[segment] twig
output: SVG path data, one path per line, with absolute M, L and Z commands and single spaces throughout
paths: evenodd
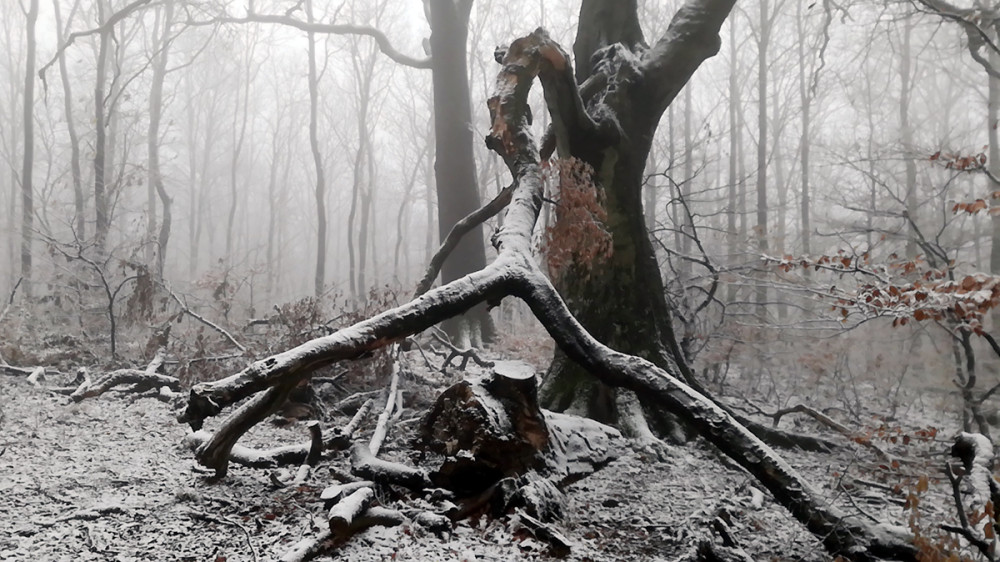
M 160 284 L 179 305 L 184 313 L 189 315 L 202 323 L 218 332 L 228 339 L 229 341 L 243 353 L 247 353 L 247 348 L 233 337 L 230 332 L 191 310 L 185 302 L 165 284 Z
M 860 513 L 872 521 L 877 524 L 881 522 L 881 520 L 862 509 L 856 502 L 854 498 L 850 493 L 844 486 L 842 481 L 838 481 L 838 486 L 847 498 L 849 502 L 854 507 L 856 511 Z
M 825 414 L 811 407 L 804 404 L 799 404 L 792 407 L 779 410 L 771 414 L 765 414 L 772 418 L 774 427 L 777 427 L 780 420 L 784 415 L 792 413 L 803 413 L 813 418 L 822 424 L 827 426 L 855 442 L 861 445 L 871 449 L 881 458 L 890 461 L 893 457 L 888 453 L 869 439 L 855 433 L 845 426 L 834 420 Z
M 259 562 L 259 557 L 256 549 L 252 541 L 252 538 L 248 530 L 242 525 L 225 517 L 219 517 L 195 510 L 190 510 L 188 513 L 189 516 L 211 522 L 226 524 L 237 527 L 242 531 L 245 537 L 252 554 L 254 562 Z
M 494 362 L 481 359 L 474 348 L 461 349 L 457 347 L 436 330 L 432 332 L 432 337 L 442 344 L 450 349 L 450 354 L 438 353 L 440 355 L 447 356 L 441 368 L 442 372 L 448 367 L 455 358 L 462 357 L 462 361 L 458 367 L 461 370 L 465 370 L 470 358 L 479 366 L 485 368 L 491 368 L 496 365 Z
M 0 322 L 1 324 L 6 317 L 13 304 L 16 292 L 18 288 L 21 284 L 23 280 L 21 276 L 15 284 L 11 292 L 5 307 L 1 313 L 0 311 Z
M 303 539 L 296 544 L 280 558 L 280 562 L 304 562 L 313 558 L 322 552 L 326 549 L 326 543 L 333 537 L 328 529 L 322 529 L 316 536 Z

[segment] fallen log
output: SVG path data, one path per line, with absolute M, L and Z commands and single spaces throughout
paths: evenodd
M 325 502 L 325 509 L 329 510 L 338 502 L 343 498 L 363 488 L 373 488 L 376 483 L 366 480 L 343 483 L 329 486 L 322 491 L 320 497 Z
M 422 490 L 432 487 L 432 483 L 428 475 L 425 471 L 402 464 L 380 459 L 374 456 L 366 445 L 362 443 L 357 443 L 351 449 L 351 460 L 352 474 L 382 484 L 389 484 L 402 486 L 414 490 Z
M 311 433 L 311 441 L 261 450 L 234 444 L 230 451 L 229 461 L 245 467 L 268 469 L 308 462 L 308 458 L 315 446 L 315 436 Z M 356 430 L 358 425 L 371 405 L 370 400 L 346 426 L 327 433 L 322 438 L 322 451 L 343 450 L 350 446 L 349 440 Z M 184 443 L 193 451 L 198 451 L 213 439 L 213 433 L 200 429 L 185 436 Z M 313 426 L 307 424 L 311 432 Z M 316 434 L 324 434 L 320 429 Z
M 370 487 L 362 487 L 343 498 L 328 511 L 328 520 L 331 536 L 335 539 L 345 539 L 355 519 L 360 517 L 371 505 L 375 497 L 374 490 Z
M 79 402 L 85 399 L 99 396 L 115 387 L 129 384 L 134 386 L 129 391 L 139 393 L 162 387 L 166 387 L 174 391 L 180 390 L 180 381 L 176 377 L 132 369 L 118 369 L 107 374 L 93 383 L 86 381 L 79 386 L 70 396 L 73 401 Z

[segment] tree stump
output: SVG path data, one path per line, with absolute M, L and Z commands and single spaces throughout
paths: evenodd
M 536 381 L 532 367 L 521 362 L 497 362 L 491 375 L 463 380 L 443 392 L 423 420 L 419 432 L 420 444 L 424 449 L 447 456 L 442 466 L 432 477 L 435 485 L 449 489 L 461 496 L 478 494 L 505 477 L 520 475 L 546 465 L 542 453 L 549 445 L 549 434 L 544 415 L 538 405 Z

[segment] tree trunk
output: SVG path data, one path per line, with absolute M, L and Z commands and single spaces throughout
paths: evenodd
M 277 176 L 280 157 L 281 142 L 280 144 L 281 118 L 282 112 L 279 110 L 272 134 L 271 161 L 270 161 L 267 190 L 269 207 L 265 258 L 267 265 L 266 294 L 269 301 L 274 301 L 275 278 L 275 268 L 274 264 L 276 223 L 278 210 L 277 183 Z
M 425 217 L 426 221 L 426 227 L 424 245 L 424 256 L 423 263 L 430 263 L 435 246 L 435 238 L 434 234 L 435 230 L 435 196 L 436 192 L 434 188 L 434 155 L 428 152 L 425 158 L 424 178 L 425 184 L 426 213 Z
M 106 244 L 110 224 L 109 205 L 106 186 L 106 148 L 107 150 L 105 103 L 105 88 L 107 76 L 107 66 L 111 36 L 111 30 L 106 30 L 99 33 L 99 45 L 94 94 L 95 112 L 94 179 L 94 193 L 96 213 L 95 240 L 99 252 L 103 254 Z M 105 0 L 97 0 L 99 25 L 104 25 L 106 16 L 105 11 Z
M 801 120 L 800 153 L 800 176 L 801 180 L 800 189 L 800 232 L 803 256 L 808 259 L 811 252 L 811 229 L 810 214 L 811 210 L 810 179 L 811 105 L 812 97 L 811 85 L 806 82 L 806 65 L 805 42 L 806 38 L 804 17 L 802 13 L 802 2 L 797 5 L 796 19 L 798 36 L 797 45 L 799 62 L 798 75 L 800 102 L 802 115 Z M 804 273 L 807 278 L 811 275 L 809 268 L 805 268 Z
M 988 159 L 989 170 L 993 178 L 1000 178 L 1000 135 L 998 135 L 998 124 L 1000 124 L 1000 79 L 988 74 L 988 122 L 987 120 L 989 150 Z M 1000 274 L 1000 216 L 991 214 L 990 219 L 992 230 L 990 260 L 990 273 L 995 274 Z M 990 192 L 1000 191 L 1000 183 L 988 178 L 988 185 Z M 1000 68 L 1000 57 L 990 49 L 990 60 L 994 62 L 994 66 Z
M 38 0 L 30 0 L 27 13 L 25 78 L 24 87 L 23 124 L 24 141 L 21 184 L 22 190 L 21 253 L 21 274 L 26 298 L 30 299 L 33 293 L 32 284 L 32 250 L 34 207 L 33 173 L 34 159 L 34 94 L 36 51 L 36 40 L 35 29 L 39 11 Z
M 310 108 L 310 119 L 309 128 L 310 146 L 316 173 L 315 193 L 315 200 L 317 216 L 317 249 L 314 282 L 314 296 L 318 298 L 324 293 L 327 244 L 326 186 L 323 162 L 318 139 L 318 76 L 316 58 L 315 35 L 312 31 L 307 34 L 308 44 L 308 80 Z M 312 0 L 307 0 L 305 4 L 307 20 L 310 24 L 314 21 L 313 4 Z
M 235 229 L 235 218 L 239 201 L 238 192 L 238 173 L 240 157 L 245 140 L 249 119 L 249 105 L 251 86 L 254 72 L 250 69 L 254 63 L 256 48 L 256 39 L 254 38 L 247 47 L 245 63 L 242 69 L 242 92 L 236 90 L 236 101 L 234 105 L 233 124 L 233 150 L 230 163 L 230 196 L 226 235 L 226 246 L 224 260 L 227 265 L 234 263 L 233 252 L 233 245 Z M 242 106 L 242 116 L 239 114 Z M 242 96 L 243 102 L 239 102 Z
M 684 158 L 683 179 L 680 188 L 680 195 L 684 201 L 681 207 L 681 221 L 678 227 L 682 231 L 681 244 L 678 249 L 682 255 L 679 272 L 679 281 L 683 286 L 691 277 L 691 263 L 687 258 L 691 256 L 692 246 L 692 236 L 694 236 L 694 225 L 687 211 L 691 204 L 692 184 L 694 180 L 694 155 L 693 151 L 694 141 L 692 130 L 692 86 L 690 83 L 683 89 L 684 105 L 683 132 L 684 140 Z
M 577 270 L 561 277 L 556 285 L 575 317 L 598 341 L 631 355 L 642 357 L 664 368 L 675 369 L 674 357 L 678 354 L 657 260 L 643 220 L 642 197 L 643 174 L 653 135 L 660 117 L 703 59 L 693 59 L 680 70 L 664 69 L 674 79 L 661 98 L 629 97 L 621 92 L 615 95 L 620 101 L 613 109 L 627 142 L 613 142 L 589 130 L 570 136 L 567 142 L 571 155 L 592 166 L 604 192 L 607 217 L 604 227 L 612 236 L 612 253 L 607 259 L 574 266 Z M 543 406 L 556 411 L 575 410 L 604 423 L 642 423 L 635 419 L 624 419 L 632 412 L 623 412 L 612 389 L 599 382 L 585 369 L 570 360 L 558 350 L 542 385 L 540 398 Z M 595 51 L 607 44 L 621 43 L 626 49 L 639 49 L 645 44 L 638 27 L 635 1 L 585 0 L 581 8 L 579 30 L 574 49 L 576 60 L 583 61 L 576 71 L 577 81 L 591 76 L 592 67 L 587 63 Z M 665 435 L 674 434 L 677 429 L 670 420 L 653 418 L 655 431 Z M 639 88 L 632 84 L 617 84 L 611 76 L 604 88 L 623 88 L 633 96 Z M 603 92 L 597 92 L 582 103 L 604 99 Z M 692 48 L 692 57 L 702 54 Z
M 174 4 L 173 0 L 166 0 L 162 14 L 162 27 L 157 28 L 158 40 L 154 35 L 154 41 L 157 51 L 153 65 L 153 71 L 149 105 L 148 154 L 149 163 L 148 178 L 149 186 L 162 205 L 163 214 L 158 233 L 156 233 L 155 207 L 156 199 L 151 197 L 149 203 L 150 225 L 150 236 L 156 235 L 155 252 L 155 278 L 163 280 L 166 252 L 172 225 L 171 199 L 165 188 L 160 167 L 159 155 L 160 127 L 163 99 L 163 84 L 166 73 L 171 41 L 170 30 L 172 24 Z M 147 243 L 153 243 L 151 238 Z
M 766 254 L 768 250 L 767 148 L 768 139 L 768 50 L 770 41 L 771 25 L 768 0 L 760 0 L 760 21 L 758 49 L 758 129 L 756 185 L 757 197 L 757 206 L 755 232 L 757 240 L 757 249 L 760 254 Z M 762 321 L 766 316 L 767 288 L 762 278 L 758 279 L 756 285 L 756 294 L 757 314 Z
M 476 178 L 472 131 L 469 125 L 472 121 L 466 45 L 472 0 L 429 0 L 430 43 L 432 54 L 432 80 L 434 96 L 435 166 L 438 206 L 438 223 L 439 239 L 444 240 L 453 225 L 480 206 L 480 201 Z M 486 262 L 482 228 L 477 228 L 467 234 L 445 262 L 441 274 L 443 283 L 448 283 L 485 266 Z M 486 307 L 477 307 L 460 322 L 450 321 L 445 324 L 446 331 L 454 338 L 461 340 L 464 332 L 472 340 L 493 340 L 494 328 Z
M 912 18 L 907 17 L 903 24 L 903 42 L 900 54 L 901 59 L 900 68 L 900 100 L 899 111 L 901 132 L 902 156 L 905 164 L 904 191 L 904 214 L 907 218 L 904 227 L 906 235 L 906 257 L 913 260 L 919 253 L 915 226 L 918 216 L 916 177 L 916 166 L 913 151 L 913 129 L 910 119 L 910 104 L 913 85 L 911 50 Z
M 729 32 L 729 47 L 730 67 L 728 100 L 729 134 L 728 185 L 727 240 L 727 263 L 732 264 L 736 258 L 738 245 L 741 242 L 737 228 L 737 220 L 740 215 L 738 205 L 739 186 L 743 181 L 738 168 L 738 160 L 742 142 L 742 128 L 740 106 L 739 64 L 736 31 L 736 18 L 731 16 L 728 20 Z M 731 303 L 735 300 L 737 286 L 734 282 L 727 286 L 726 302 Z
M 64 93 L 63 97 L 65 117 L 71 152 L 71 171 L 74 200 L 74 237 L 80 241 L 86 240 L 85 199 L 83 190 L 79 141 L 73 116 L 73 99 L 71 86 L 65 58 L 65 51 L 61 50 L 58 55 L 59 70 Z M 57 32 L 60 37 L 60 43 L 64 42 L 69 33 L 71 21 L 67 20 L 65 30 L 61 21 L 60 4 L 59 0 L 53 0 L 53 5 Z

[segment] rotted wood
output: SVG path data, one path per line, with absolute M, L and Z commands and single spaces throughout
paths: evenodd
M 504 477 L 519 475 L 546 466 L 543 454 L 549 443 L 549 433 L 537 400 L 536 378 L 530 369 L 505 368 L 510 363 L 501 361 L 489 376 L 463 380 L 443 392 L 422 420 L 418 433 L 419 447 L 446 456 L 445 460 L 433 476 L 435 484 L 465 496 L 478 494 Z

